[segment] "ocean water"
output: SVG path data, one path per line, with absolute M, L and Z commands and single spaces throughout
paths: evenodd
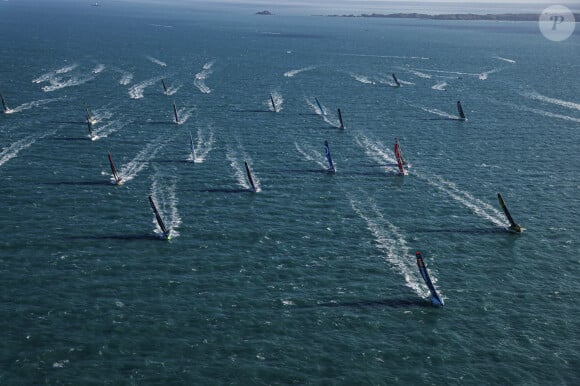
M 578 331 L 580 327 L 578 235 L 580 149 L 579 34 L 557 44 L 542 37 L 535 23 L 454 22 L 352 19 L 297 16 L 263 17 L 242 13 L 109 2 L 97 8 L 80 3 L 0 2 L 0 90 L 11 110 L 0 116 L 0 233 L 1 322 L 0 384 L 578 384 L 580 375 Z M 432 307 L 414 259 L 421 250 L 435 285 L 445 300 L 445 307 Z M 496 193 L 501 192 L 516 221 L 527 229 L 521 234 L 505 232 L 507 222 L 497 203 Z M 393 145 L 397 137 L 410 164 L 407 177 L 397 176 Z M 162 240 L 147 198 L 153 196 L 173 239 Z M 338 173 L 326 174 L 323 141 L 328 139 Z M 112 155 L 124 183 L 113 185 L 106 151 Z M 260 192 L 250 193 L 243 162 L 248 161 Z M 84 107 L 92 110 L 94 139 L 88 137 Z M 457 121 L 456 100 L 462 102 L 468 121 Z M 347 129 L 338 129 L 337 108 L 341 109 Z M 172 102 L 178 109 L 180 125 L 174 123 Z M 190 153 L 190 132 L 196 149 L 195 160 Z M 395 73 L 403 86 L 396 88 L 390 74 Z M 322 103 L 326 116 L 316 107 L 315 96 Z M 169 86 L 165 96 L 160 81 Z

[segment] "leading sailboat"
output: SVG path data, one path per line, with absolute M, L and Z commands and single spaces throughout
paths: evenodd
M 157 223 L 163 234 L 164 238 L 164 239 L 169 240 L 171 239 L 171 232 L 165 225 L 160 215 L 153 199 L 151 196 L 148 196 L 150 205 L 154 213 Z
M 510 225 L 508 229 L 513 232 L 517 233 L 521 233 L 525 228 L 522 227 L 515 222 L 508 209 L 503 198 L 500 193 L 497 193 L 499 203 Z
M 430 292 L 430 299 L 433 305 L 438 306 L 443 306 L 444 302 L 442 298 L 436 290 L 432 282 L 425 265 L 422 257 L 421 252 L 417 251 L 416 256 L 417 263 L 420 273 Z
M 394 151 L 397 163 L 398 170 L 397 174 L 401 176 L 404 176 L 408 174 L 407 170 L 403 167 L 406 163 L 406 161 L 404 160 L 400 146 L 396 138 L 395 137 Z

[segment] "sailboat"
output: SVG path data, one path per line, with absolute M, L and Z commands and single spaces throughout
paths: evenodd
M 111 169 L 114 179 L 116 185 L 120 185 L 122 182 L 122 178 L 119 176 L 116 168 L 111 155 L 109 151 L 107 151 Z
M 167 92 L 168 90 L 165 83 L 163 79 L 160 81 L 162 82 L 162 86 L 164 91 L 164 94 L 167 95 Z
M 434 287 L 427 270 L 422 257 L 421 252 L 417 251 L 416 256 L 417 263 L 420 273 L 430 292 L 430 299 L 433 305 L 438 306 L 443 306 L 444 302 L 443 300 Z
M 88 107 L 85 107 L 86 117 L 86 121 L 90 140 L 94 139 L 94 134 L 92 130 L 94 122 L 95 124 L 96 122 L 96 121 Z
M 190 145 L 191 156 L 191 161 L 195 163 L 196 157 L 196 153 L 192 136 L 191 132 L 189 133 Z
M 340 124 L 340 129 L 345 129 L 345 127 L 342 116 L 340 108 L 338 110 L 338 116 Z
M 403 166 L 408 166 L 408 163 L 404 156 L 402 149 L 399 143 L 397 138 L 395 138 L 395 144 L 398 145 L 400 157 L 402 162 Z
M 397 163 L 398 171 L 397 175 L 403 176 L 408 174 L 404 167 L 403 166 L 403 160 L 401 151 L 397 140 L 395 140 L 394 149 L 394 151 Z
M 326 139 L 324 143 L 325 147 L 325 152 L 327 160 L 329 165 L 328 172 L 331 173 L 336 173 L 336 169 L 333 162 L 331 155 L 330 148 L 329 150 L 329 145 L 327 140 Z
M 2 106 L 2 112 L 5 113 L 9 113 L 10 111 L 2 94 L 0 94 L 0 98 Z
M 177 110 L 175 102 L 173 102 L 173 108 L 175 120 L 175 123 L 179 125 L 180 123 Z
M 254 180 L 251 171 L 247 162 L 246 160 L 245 163 L 245 167 L 249 183 L 253 192 L 257 192 L 258 191 L 254 182 Z
M 460 101 L 457 101 L 457 108 L 459 116 L 460 117 L 459 120 L 466 121 L 467 119 L 465 115 Z
M 321 114 L 324 115 L 326 115 L 326 112 L 322 106 L 317 98 L 315 96 L 315 101 L 319 109 Z
M 499 203 L 510 225 L 509 230 L 516 233 L 521 233 L 525 228 L 522 227 L 515 222 L 510 213 L 500 193 L 497 194 Z
M 158 211 L 154 201 L 152 197 L 148 195 L 150 205 L 154 213 L 157 223 L 159 227 L 163 233 L 164 237 L 167 241 L 171 239 L 171 231 L 167 229 Z
M 277 112 L 277 111 L 276 103 L 275 102 L 272 94 L 270 94 L 270 99 L 271 105 L 273 109 L 273 112 Z
M 392 77 L 395 82 L 396 86 L 397 87 L 401 87 L 401 84 L 397 78 L 394 73 L 392 73 Z

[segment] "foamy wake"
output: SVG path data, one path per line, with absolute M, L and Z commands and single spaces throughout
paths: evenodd
M 166 67 L 167 65 L 166 63 L 158 59 L 151 56 L 146 56 L 147 59 L 153 63 L 163 67 Z
M 532 100 L 537 100 L 543 102 L 552 104 L 580 111 L 580 104 L 560 99 L 554 98 L 549 97 L 536 92 L 528 92 L 520 94 Z
M 72 65 L 68 65 L 56 70 L 47 72 L 32 80 L 33 83 L 42 83 L 48 81 L 57 74 L 64 74 L 69 72 L 77 68 L 79 64 L 70 64 Z
M 50 92 L 64 88 L 83 84 L 93 79 L 95 74 L 91 72 L 90 74 L 69 74 L 78 67 L 78 64 L 71 64 L 56 70 L 48 72 L 34 79 L 33 78 L 33 83 L 50 83 L 42 87 L 43 92 Z
M 55 131 L 51 131 L 41 135 L 32 135 L 24 138 L 13 143 L 9 146 L 4 149 L 0 152 L 0 166 L 4 165 L 5 163 L 14 158 L 19 154 L 19 152 L 29 147 L 33 144 L 38 140 L 47 136 L 55 133 Z
M 245 161 L 249 163 L 251 169 L 252 164 L 251 160 L 247 154 L 243 150 L 240 145 L 240 151 L 241 155 L 235 150 L 230 147 L 227 148 L 226 156 L 233 170 L 239 186 L 250 191 L 251 187 L 247 179 L 244 162 Z M 256 192 L 261 192 L 260 182 L 257 176 L 253 174 L 254 183 L 256 187 Z
M 213 149 L 214 141 L 214 134 L 211 126 L 208 126 L 207 131 L 204 132 L 201 128 L 198 129 L 197 134 L 197 141 L 195 147 L 195 159 L 192 154 L 189 155 L 188 161 L 191 161 L 195 163 L 203 163 L 209 153 Z
M 439 116 L 450 119 L 456 120 L 460 120 L 460 117 L 455 115 L 450 114 L 440 110 L 433 108 L 429 108 L 422 106 L 415 106 L 413 107 L 417 107 L 426 112 Z
M 92 71 L 93 74 L 98 74 L 105 70 L 106 66 L 103 64 L 98 64 Z
M 498 56 L 494 56 L 493 58 L 504 61 L 510 63 L 516 63 L 516 61 L 512 59 L 507 58 Z
M 309 161 L 314 162 L 318 165 L 324 170 L 328 169 L 328 164 L 324 162 L 325 158 L 325 155 L 308 145 L 304 144 L 300 145 L 295 141 L 295 146 L 298 152 L 302 155 L 305 160 Z
M 177 209 L 178 200 L 176 194 L 176 182 L 174 178 L 169 184 L 161 184 L 159 181 L 161 178 L 158 172 L 152 176 L 152 184 L 150 194 L 153 199 L 166 227 L 169 231 L 169 235 L 173 238 L 178 237 L 179 233 L 176 229 L 180 226 L 182 222 Z M 154 216 L 153 215 L 154 232 L 161 237 L 165 237 Z
M 364 202 L 356 199 L 349 193 L 348 198 L 353 209 L 365 222 L 368 229 L 374 237 L 377 248 L 383 253 L 383 258 L 388 262 L 395 272 L 401 275 L 405 281 L 405 285 L 411 289 L 419 296 L 423 298 L 427 297 L 429 293 L 427 287 L 423 284 L 418 272 L 413 252 L 409 248 L 405 239 L 400 229 L 387 220 L 380 211 L 375 203 L 372 199 L 368 199 Z M 430 277 L 435 284 L 438 280 L 432 271 Z M 362 191 L 360 196 L 365 196 Z
M 92 132 L 93 130 L 93 135 L 90 139 L 94 141 L 107 137 L 113 133 L 123 128 L 127 124 L 117 120 L 113 121 L 107 123 L 102 126 L 98 127 L 93 127 Z
M 427 74 L 419 71 L 407 69 L 407 71 L 418 77 L 426 79 L 430 79 L 433 77 L 429 74 Z
M 172 84 L 169 86 L 168 86 L 166 91 L 164 91 L 164 94 L 168 96 L 174 95 L 178 91 L 182 88 L 183 85 L 181 84 L 176 85 Z
M 367 156 L 378 164 L 384 167 L 386 172 L 397 172 L 396 160 L 394 152 L 389 149 L 386 145 L 380 142 L 371 140 L 365 136 L 356 136 L 355 139 L 356 143 L 363 148 Z
M 495 225 L 501 227 L 507 227 L 508 225 L 502 212 L 490 205 L 476 198 L 468 192 L 460 189 L 455 184 L 436 175 L 428 176 L 421 173 L 416 173 L 417 177 L 421 178 L 432 186 L 436 188 L 464 206 L 470 209 L 476 215 L 489 221 Z
M 173 117 L 173 122 L 179 124 L 177 125 L 181 125 L 187 122 L 188 120 L 192 115 L 195 108 L 192 107 L 188 108 L 185 107 L 183 108 L 178 109 L 177 113 L 179 120 L 179 122 L 175 122 L 175 120 Z
M 272 105 L 271 101 L 269 98 L 268 100 L 264 102 L 268 107 L 269 110 L 275 112 L 279 112 L 283 110 L 283 106 L 282 105 L 284 101 L 284 99 L 282 95 L 277 91 L 273 91 L 270 95 L 271 95 L 273 100 L 274 100 L 275 108 Z
M 163 77 L 159 76 L 154 78 L 153 78 L 146 80 L 145 80 L 130 87 L 128 91 L 130 98 L 135 99 L 140 99 L 144 97 L 144 90 L 148 87 L 160 81 Z
M 502 70 L 501 68 L 496 68 L 489 71 L 483 72 L 479 74 L 479 79 L 482 80 L 487 80 L 489 75 L 495 73 L 496 73 Z
M 133 79 L 134 75 L 132 73 L 122 70 L 118 70 L 118 71 L 121 75 L 119 82 L 120 85 L 127 85 L 131 83 Z
M 442 81 L 441 81 L 431 87 L 432 89 L 442 91 L 446 91 L 447 83 L 448 82 Z
M 194 84 L 202 93 L 209 94 L 213 90 L 206 85 L 205 81 L 213 72 L 212 68 L 215 62 L 216 61 L 211 61 L 204 64 L 202 70 L 195 75 Z
M 400 59 L 404 59 L 423 60 L 427 60 L 431 59 L 427 57 L 413 56 L 406 56 L 386 55 L 365 54 L 342 54 L 340 55 L 346 56 L 367 57 L 383 58 Z
M 577 118 L 561 114 L 558 114 L 543 110 L 539 109 L 532 108 L 525 106 L 508 103 L 504 103 L 505 105 L 510 106 L 521 111 L 531 112 L 535 114 L 541 115 L 545 117 L 555 118 L 573 122 L 580 123 L 580 118 Z
M 359 82 L 365 84 L 375 84 L 375 81 L 371 80 L 369 77 L 364 75 L 351 73 L 350 76 Z
M 164 142 L 158 139 L 148 144 L 136 155 L 134 159 L 120 169 L 118 173 L 123 182 L 125 183 L 131 180 L 143 169 L 147 166 L 149 161 L 162 149 L 167 142 L 167 138 Z M 110 178 L 113 183 L 115 182 L 113 177 Z
M 310 66 L 299 69 L 293 70 L 292 70 L 285 72 L 284 75 L 286 77 L 293 77 L 298 74 L 302 72 L 309 71 L 315 69 L 315 67 L 313 66 Z
M 442 70 L 428 69 L 420 68 L 416 68 L 415 71 L 423 71 L 431 73 L 431 72 L 443 74 L 463 75 L 468 76 L 480 77 L 481 73 L 472 73 L 456 71 Z
M 49 99 L 43 99 L 26 103 L 16 107 L 8 109 L 5 113 L 6 114 L 18 113 L 18 112 L 47 104 L 55 101 L 62 100 L 62 98 L 51 98 Z

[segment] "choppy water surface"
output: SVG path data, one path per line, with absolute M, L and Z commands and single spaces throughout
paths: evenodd
M 0 117 L 0 194 L 2 198 L 0 270 L 2 311 L 1 383 L 270 384 L 301 383 L 376 384 L 534 384 L 575 384 L 578 380 L 578 191 L 580 107 L 578 96 L 578 34 L 560 44 L 543 39 L 534 23 L 436 22 L 226 14 L 112 4 L 99 7 L 80 5 L 29 7 L 19 2 L 1 3 L 0 87 L 10 110 Z M 433 308 L 415 262 L 415 250 L 421 250 L 431 276 L 447 305 Z M 522 235 L 505 232 L 506 220 L 497 203 L 496 192 L 501 192 L 516 220 L 527 229 Z M 410 164 L 408 176 L 397 176 L 393 144 L 397 137 Z M 146 197 L 152 196 L 171 234 L 171 241 L 163 241 Z M 337 172 L 327 173 L 323 141 L 329 141 Z M 123 183 L 114 186 L 106 151 L 111 153 Z M 251 193 L 243 162 L 249 162 L 259 193 Z M 468 121 L 457 121 L 456 100 L 461 99 Z M 88 133 L 85 107 L 92 115 L 92 137 Z M 341 109 L 347 129 L 339 129 L 337 109 Z M 402 87 L 395 87 L 391 74 L 396 73 Z M 174 101 L 180 124 L 175 124 Z

